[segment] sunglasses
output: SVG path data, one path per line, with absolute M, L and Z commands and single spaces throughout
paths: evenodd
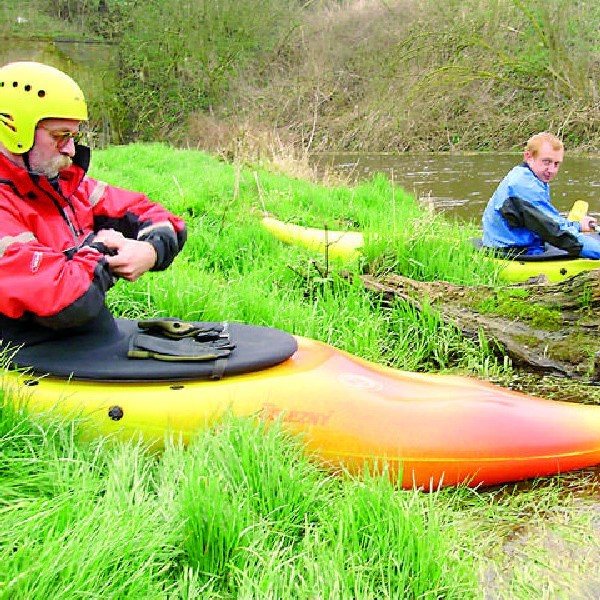
M 73 139 L 75 143 L 79 142 L 82 138 L 84 134 L 78 131 L 74 132 L 68 131 L 56 131 L 40 125 L 39 128 L 44 129 L 52 137 L 56 144 L 58 148 L 62 148 L 64 146 L 68 143 L 70 139 Z

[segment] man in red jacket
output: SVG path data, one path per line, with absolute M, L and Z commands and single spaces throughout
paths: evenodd
M 80 123 L 88 119 L 86 100 L 80 88 L 68 75 L 52 67 L 34 62 L 14 62 L 0 68 L 0 336 L 5 343 L 29 344 L 79 332 L 111 327 L 112 318 L 105 305 L 105 296 L 117 277 L 133 282 L 148 271 L 158 271 L 168 267 L 185 243 L 186 229 L 183 221 L 143 194 L 114 187 L 86 176 L 90 158 L 90 149 L 78 144 Z

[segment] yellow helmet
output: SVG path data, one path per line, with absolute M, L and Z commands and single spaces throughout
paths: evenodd
M 35 132 L 38 122 L 47 118 L 70 119 L 81 121 L 88 121 L 87 105 L 83 93 L 77 83 L 63 72 L 53 67 L 34 62 L 12 62 L 0 68 L 0 141 L 11 153 L 20 154 L 28 152 L 33 145 Z

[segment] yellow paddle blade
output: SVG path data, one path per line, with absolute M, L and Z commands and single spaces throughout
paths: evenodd
M 580 222 L 584 216 L 586 216 L 589 206 L 587 201 L 577 200 L 573 205 L 568 215 L 567 220 Z

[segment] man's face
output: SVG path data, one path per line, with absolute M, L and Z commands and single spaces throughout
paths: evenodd
M 564 149 L 555 150 L 549 142 L 544 142 L 541 147 L 536 157 L 530 152 L 526 151 L 524 155 L 525 161 L 536 176 L 543 182 L 548 183 L 555 177 L 563 160 L 564 154 Z
M 49 178 L 56 177 L 60 171 L 70 166 L 75 152 L 75 144 L 72 136 L 78 133 L 79 122 L 74 120 L 60 119 L 47 119 L 40 122 L 36 129 L 33 148 L 29 151 L 29 162 L 31 170 L 44 175 Z

